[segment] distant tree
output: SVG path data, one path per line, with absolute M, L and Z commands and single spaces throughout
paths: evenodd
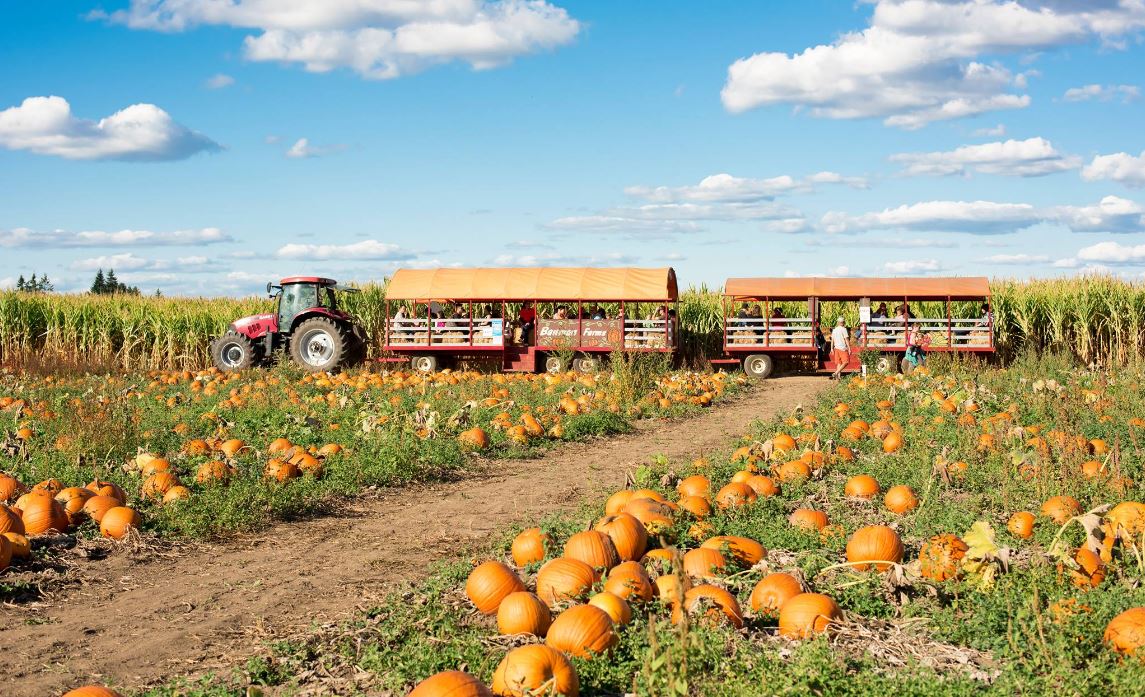
M 16 288 L 17 291 L 24 291 L 26 288 L 26 282 L 23 274 L 20 274 L 17 281 Z
M 102 268 L 100 268 L 97 273 L 90 290 L 91 293 L 96 294 L 103 294 L 107 292 L 106 287 L 106 283 Z
M 129 286 L 118 280 L 113 269 L 109 269 L 105 276 L 103 269 L 99 269 L 95 278 L 92 284 L 90 292 L 94 294 L 117 294 L 140 295 L 142 291 L 136 286 Z
M 48 277 L 45 273 L 40 280 L 39 287 L 36 289 L 41 292 L 50 292 L 54 291 L 54 287 L 52 283 Z
M 154 297 L 159 298 L 163 297 L 163 296 L 160 289 L 156 288 L 154 295 Z
M 106 282 L 107 292 L 112 293 L 119 292 L 121 284 L 117 278 L 113 269 L 110 269 L 106 275 Z
M 25 286 L 25 290 L 32 292 L 36 292 L 39 288 L 39 282 L 35 273 L 34 272 L 30 279 L 26 282 Z

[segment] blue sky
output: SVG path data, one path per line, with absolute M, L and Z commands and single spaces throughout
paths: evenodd
M 0 284 L 45 271 L 61 290 L 85 289 L 97 267 L 113 267 L 127 282 L 173 294 L 250 294 L 280 275 L 316 273 L 360 281 L 380 279 L 402 265 L 673 265 L 685 285 L 751 275 L 1057 275 L 1099 270 L 1139 278 L 1145 267 L 1145 101 L 1142 97 L 1145 5 L 1139 0 L 885 0 L 877 2 L 621 2 L 497 0 L 327 0 L 63 0 L 8 4 L 0 31 Z

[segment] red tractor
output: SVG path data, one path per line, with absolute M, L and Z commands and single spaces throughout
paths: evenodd
M 366 335 L 357 319 L 338 307 L 336 292 L 359 292 L 356 288 L 340 287 L 334 279 L 297 276 L 282 279 L 279 285 L 267 284 L 267 294 L 276 301 L 276 312 L 250 316 L 233 321 L 226 333 L 212 341 L 210 351 L 215 366 L 222 371 L 241 370 L 264 362 L 278 349 L 287 349 L 293 361 L 302 368 L 312 372 L 333 371 L 342 366 L 359 362 L 364 359 L 367 345 Z

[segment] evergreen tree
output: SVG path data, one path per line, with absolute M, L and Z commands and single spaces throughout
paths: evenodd
M 116 293 L 121 291 L 121 285 L 116 276 L 113 269 L 110 269 L 106 275 L 106 288 L 105 292 L 112 293 Z
M 106 291 L 106 284 L 102 268 L 100 268 L 97 273 L 90 290 L 91 293 L 96 294 L 104 294 Z
M 30 279 L 26 284 L 26 290 L 34 292 L 39 289 L 39 282 L 35 273 L 34 272 Z
M 16 291 L 21 291 L 26 290 L 26 282 L 24 276 L 21 274 L 18 278 L 16 286 Z
M 44 292 L 51 292 L 55 289 L 45 272 L 40 281 L 40 284 L 38 290 Z

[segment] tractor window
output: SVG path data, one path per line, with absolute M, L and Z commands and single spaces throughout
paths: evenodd
M 337 309 L 336 296 L 334 289 L 330 287 L 326 287 L 322 291 L 321 295 L 322 299 L 322 306 L 333 311 Z
M 306 284 L 291 284 L 284 287 L 280 296 L 279 309 L 279 326 L 281 331 L 288 331 L 296 314 L 318 305 L 318 290 L 314 285 Z

